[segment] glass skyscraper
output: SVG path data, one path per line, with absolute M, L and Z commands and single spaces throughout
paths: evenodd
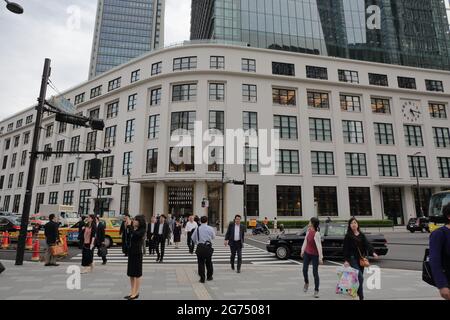
M 450 70 L 450 37 L 448 15 L 448 0 L 349 0 L 193 0 L 191 18 L 191 40 L 202 39 L 219 39 L 246 42 L 249 46 L 299 52 L 418 67 Z M 372 6 L 379 9 L 379 16 Z
M 159 47 L 163 43 L 164 13 L 165 0 L 99 0 L 98 3 L 94 36 L 90 67 L 89 79 L 119 65 Z

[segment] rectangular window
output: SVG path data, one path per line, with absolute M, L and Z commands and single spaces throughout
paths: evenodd
M 124 214 L 129 212 L 129 206 L 128 202 L 129 196 L 129 190 L 128 186 L 123 186 L 122 188 L 121 186 L 121 190 L 120 209 L 120 214 Z
M 307 94 L 308 103 L 308 107 L 313 108 L 325 109 L 329 109 L 330 108 L 329 101 L 329 95 L 328 93 L 318 92 L 308 91 Z
M 63 152 L 65 147 L 65 140 L 59 140 L 61 141 L 57 141 L 57 145 L 56 150 L 58 152 Z M 63 154 L 58 154 L 57 153 L 56 158 L 62 158 L 63 156 Z
M 3 189 L 5 177 L 3 174 L 1 177 L 0 175 L 0 190 Z
M 421 147 L 423 146 L 423 142 L 422 131 L 421 126 L 409 125 L 404 125 L 405 138 L 407 146 Z
M 254 148 L 246 147 L 245 150 L 245 158 L 246 168 L 247 172 L 252 172 L 257 173 L 259 170 L 259 160 L 258 162 L 259 157 L 258 152 L 258 148 Z
M 10 174 L 9 177 L 8 181 L 7 188 L 10 189 L 13 187 L 13 183 L 14 179 L 13 181 L 14 177 L 14 174 Z
M 16 164 L 17 158 L 17 153 L 13 153 L 12 155 L 11 164 L 11 168 L 14 168 Z
M 146 173 L 157 173 L 158 159 L 158 149 L 150 149 L 148 150 L 147 151 L 146 171 Z
M 244 132 L 251 130 L 255 130 L 257 133 L 258 127 L 258 125 L 257 112 L 248 112 L 244 111 L 243 114 L 243 128 Z
M 381 74 L 369 73 L 369 84 L 373 85 L 382 86 L 386 86 L 386 88 L 389 84 L 388 83 L 388 76 L 383 74 Z
M 59 124 L 59 129 L 58 133 L 65 133 L 67 129 L 67 123 L 61 122 Z
M 357 71 L 339 69 L 338 72 L 339 81 L 343 82 L 352 83 L 359 83 L 359 75 Z
M 162 88 L 158 88 L 151 90 L 151 96 L 150 105 L 153 106 L 160 105 L 161 103 Z
M 91 164 L 90 160 L 85 160 L 84 163 L 83 176 L 83 180 L 89 180 L 90 178 L 90 164 Z
M 288 63 L 272 62 L 272 74 L 276 75 L 295 76 L 295 65 L 293 64 Z
M 439 157 L 437 158 L 438 162 L 438 166 L 441 179 L 442 178 L 450 178 L 450 157 Z
M 313 151 L 311 152 L 312 166 L 312 173 L 315 175 L 333 175 L 335 174 L 334 167 L 334 161 L 333 152 L 326 152 Z
M 193 171 L 195 170 L 194 157 L 194 147 L 171 147 L 169 157 L 170 158 L 169 165 L 169 172 L 182 172 Z
M 116 89 L 120 88 L 121 84 L 121 77 L 120 77 L 118 78 L 117 78 L 113 80 L 109 81 L 108 86 L 108 92 L 109 92 Z
M 343 120 L 342 122 L 343 128 L 344 142 L 349 143 L 357 144 L 364 143 L 364 138 L 363 125 L 362 121 L 353 121 Z
M 136 70 L 131 73 L 131 78 L 130 82 L 132 83 L 136 82 L 140 80 L 140 69 L 138 70 Z
M 7 165 L 8 157 L 6 154 L 3 159 L 3 163 L 2 168 L 3 170 L 6 169 Z
M 10 195 L 6 195 L 4 198 L 3 212 L 4 211 L 9 211 L 10 201 L 10 197 L 11 197 Z
M 114 162 L 114 156 L 107 156 L 109 157 L 105 157 L 102 159 L 101 178 L 109 178 L 113 176 Z
M 70 151 L 74 152 L 75 151 L 79 151 L 80 137 L 81 136 L 75 136 L 71 138 L 71 142 Z
M 210 69 L 224 69 L 225 67 L 225 57 L 223 56 L 211 56 L 210 59 Z
M 157 139 L 159 138 L 160 122 L 160 115 L 153 115 L 149 117 L 149 121 L 148 138 L 151 139 Z
M 63 205 L 73 205 L 74 191 L 72 190 L 70 191 L 64 191 L 63 198 Z
M 97 131 L 91 131 L 93 132 L 89 132 L 87 135 L 86 151 L 95 151 L 96 147 L 97 133 Z
M 332 142 L 331 120 L 329 119 L 315 118 L 311 118 L 309 119 L 310 131 L 310 135 L 311 141 L 328 142 Z
M 128 173 L 131 173 L 132 167 L 132 153 L 131 151 L 129 152 L 125 152 L 123 158 L 123 164 L 122 175 L 128 175 Z
M 21 156 L 21 158 L 20 165 L 23 166 L 26 164 L 27 156 L 28 152 L 27 150 L 23 150 Z
M 79 213 L 83 215 L 86 215 L 90 213 L 89 206 L 90 208 L 90 203 L 91 191 L 90 189 L 86 189 L 84 190 L 80 190 L 79 207 Z
M 32 123 L 33 119 L 33 115 L 30 115 L 26 117 L 26 124 L 28 124 Z
M 13 130 L 14 124 L 15 123 L 12 123 L 8 124 L 7 128 L 7 132 L 11 132 Z
M 397 77 L 398 79 L 398 84 L 399 88 L 412 89 L 417 89 L 416 86 L 416 82 L 415 78 L 403 77 Z
M 182 101 L 194 101 L 196 100 L 197 92 L 197 84 L 184 84 L 180 85 L 174 85 L 172 91 L 172 100 L 173 102 Z
M 383 154 L 379 154 L 377 155 L 378 163 L 379 175 L 383 177 L 398 177 L 398 175 L 397 160 L 396 155 Z
M 374 113 L 391 114 L 390 99 L 384 98 L 376 98 L 372 97 L 371 100 L 371 104 L 372 112 Z
M 102 87 L 101 85 L 97 87 L 96 87 L 92 89 L 91 88 L 90 99 L 92 99 L 101 95 L 102 93 Z
M 53 184 L 57 184 L 60 183 L 61 178 L 61 174 L 62 166 L 60 165 L 56 165 L 58 166 L 54 166 L 52 182 Z
M 393 125 L 388 123 L 374 123 L 375 135 L 375 139 L 377 144 L 380 145 L 393 145 L 395 144 L 393 128 Z
M 450 132 L 449 128 L 443 128 L 433 127 L 433 134 L 435 145 L 438 148 L 449 148 L 450 146 Z
M 425 156 L 408 156 L 408 161 L 410 177 L 415 179 L 418 175 L 419 178 L 424 178 L 428 177 L 428 173 L 427 169 L 426 158 Z
M 426 84 L 426 90 L 429 91 L 444 92 L 443 83 L 442 81 L 434 80 L 425 80 Z
M 209 114 L 209 128 L 211 131 L 212 129 L 215 134 L 223 134 L 224 132 L 224 112 L 222 111 L 210 111 Z
M 17 188 L 22 188 L 23 184 L 24 172 L 20 172 L 18 178 Z
M 5 150 L 9 150 L 11 142 L 11 140 L 10 139 L 6 139 L 5 142 Z
M 209 83 L 209 100 L 212 101 L 224 101 L 225 97 L 225 84 L 221 83 Z
M 189 57 L 175 58 L 173 61 L 173 71 L 183 70 L 187 70 L 196 69 L 197 67 L 197 58 L 196 56 L 193 56 Z
M 224 158 L 224 148 L 222 147 L 209 147 L 208 169 L 208 172 L 219 172 L 223 170 Z
M 429 111 L 431 118 L 447 119 L 446 106 L 445 104 L 437 103 L 429 103 Z
M 183 130 L 182 134 L 193 134 L 194 132 L 194 125 L 196 118 L 196 112 L 194 111 L 187 111 L 183 112 L 173 112 L 171 116 L 171 134 L 172 134 L 177 130 Z
M 347 176 L 367 176 L 367 169 L 366 154 L 362 153 L 345 153 L 346 165 L 346 172 Z
M 297 118 L 298 117 L 292 116 L 288 116 L 274 115 L 274 128 L 275 130 L 279 130 L 279 138 L 283 139 L 287 139 L 296 140 L 298 139 Z
M 30 133 L 31 132 L 26 132 L 25 134 L 24 132 L 23 144 L 26 145 L 29 143 Z
M 37 193 L 36 195 L 35 212 L 36 213 L 38 213 L 40 209 L 40 204 L 41 206 L 44 202 L 45 193 Z
M 116 125 L 114 126 L 108 127 L 105 129 L 104 140 L 104 148 L 114 147 L 116 143 L 116 135 L 117 127 Z
M 100 117 L 100 108 L 96 108 L 89 111 L 89 118 L 94 119 L 99 119 Z
M 50 144 L 45 144 L 44 147 L 44 151 L 48 151 L 51 152 L 52 150 L 52 145 Z M 43 157 L 43 161 L 47 161 L 51 156 L 52 155 L 44 155 Z
M 361 112 L 361 100 L 360 102 L 361 97 L 360 96 L 348 95 L 341 94 L 340 96 L 341 110 L 345 111 L 354 112 Z
M 137 94 L 133 94 L 128 97 L 128 111 L 130 111 L 135 110 L 137 103 Z
M 46 129 L 46 138 L 48 138 L 52 136 L 53 134 L 53 124 L 51 124 L 47 126 Z
M 72 163 L 69 163 L 68 166 L 67 172 L 67 176 L 66 181 L 69 182 L 73 182 L 75 181 L 74 172 L 74 165 L 76 164 Z
M 371 200 L 370 189 L 369 187 L 349 187 L 350 215 L 353 216 L 372 216 Z
M 241 70 L 245 72 L 256 72 L 256 60 L 254 59 L 250 59 L 242 58 L 241 63 Z
M 295 106 L 296 104 L 296 91 L 294 90 L 275 88 L 273 88 L 272 91 L 273 104 L 280 105 L 284 105 Z
M 107 105 L 107 111 L 106 118 L 109 119 L 117 117 L 119 109 L 119 101 L 116 101 Z
M 306 74 L 307 78 L 312 78 L 317 79 L 328 80 L 328 75 L 327 68 L 314 66 L 306 66 Z
M 245 102 L 249 102 L 256 103 L 257 101 L 257 86 L 255 85 L 247 84 L 243 84 L 242 87 L 242 101 Z
M 338 216 L 337 187 L 314 187 L 314 200 L 317 205 L 318 216 L 324 216 L 329 217 L 334 216 Z
M 301 186 L 277 186 L 277 216 L 298 216 L 298 217 L 302 216 Z
M 131 119 L 126 122 L 126 129 L 125 138 L 125 142 L 132 142 L 135 135 L 135 119 Z
M 80 125 L 73 125 L 73 130 L 77 129 L 81 127 Z M 77 116 L 83 117 L 81 116 L 83 116 L 83 112 L 79 112 L 79 113 L 74 114 Z
M 48 168 L 41 168 L 40 179 L 40 180 L 39 184 L 41 185 L 45 185 L 47 180 L 47 172 Z
M 20 136 L 15 136 L 14 139 L 14 148 L 18 147 L 20 142 Z
M 259 186 L 257 185 L 247 185 L 247 189 L 246 196 L 247 200 L 246 202 L 247 216 L 252 216 L 259 217 Z
M 282 174 L 299 174 L 299 154 L 298 150 L 277 150 L 276 152 L 276 156 L 277 162 L 276 160 L 277 173 Z
M 74 105 L 77 105 L 84 102 L 85 98 L 85 94 L 84 92 L 80 94 L 75 96 L 74 103 Z
M 18 119 L 20 120 L 17 120 L 16 124 L 16 128 L 21 128 L 23 123 L 23 119 Z
M 21 195 L 16 195 L 14 196 L 12 212 L 15 213 L 19 213 L 19 211 Z
M 159 62 L 152 64 L 151 75 L 154 76 L 152 75 L 157 75 L 162 73 L 162 62 Z

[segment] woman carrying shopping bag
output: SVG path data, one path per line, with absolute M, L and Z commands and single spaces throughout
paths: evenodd
M 363 289 L 364 284 L 364 280 L 363 276 L 365 267 L 369 267 L 368 255 L 373 256 L 376 260 L 378 256 L 371 245 L 368 241 L 365 235 L 360 231 L 359 224 L 356 218 L 352 217 L 348 223 L 348 227 L 346 235 L 344 239 L 344 244 L 343 248 L 344 254 L 344 265 L 347 269 L 350 266 L 355 269 L 359 271 L 358 275 L 359 285 L 358 292 L 358 296 L 360 300 L 364 300 Z
M 305 293 L 308 291 L 309 283 L 308 274 L 309 264 L 312 263 L 315 288 L 314 291 L 314 297 L 319 299 L 319 277 L 318 268 L 319 264 L 323 264 L 323 255 L 319 225 L 320 223 L 317 218 L 312 217 L 309 223 L 308 228 L 304 242 L 301 251 L 301 256 L 303 260 L 304 291 Z

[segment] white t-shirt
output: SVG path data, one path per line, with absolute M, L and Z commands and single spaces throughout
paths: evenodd
M 240 241 L 240 226 L 235 224 L 234 235 L 234 241 Z
M 189 232 L 197 228 L 198 226 L 199 225 L 195 222 L 192 222 L 188 221 L 185 228 L 187 232 Z

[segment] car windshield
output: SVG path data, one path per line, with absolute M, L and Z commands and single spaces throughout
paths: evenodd
M 327 232 L 327 236 L 345 236 L 347 229 L 347 227 L 343 225 L 329 225 L 328 228 Z
M 121 224 L 121 221 L 118 219 L 110 219 L 111 224 L 113 228 L 120 228 Z

